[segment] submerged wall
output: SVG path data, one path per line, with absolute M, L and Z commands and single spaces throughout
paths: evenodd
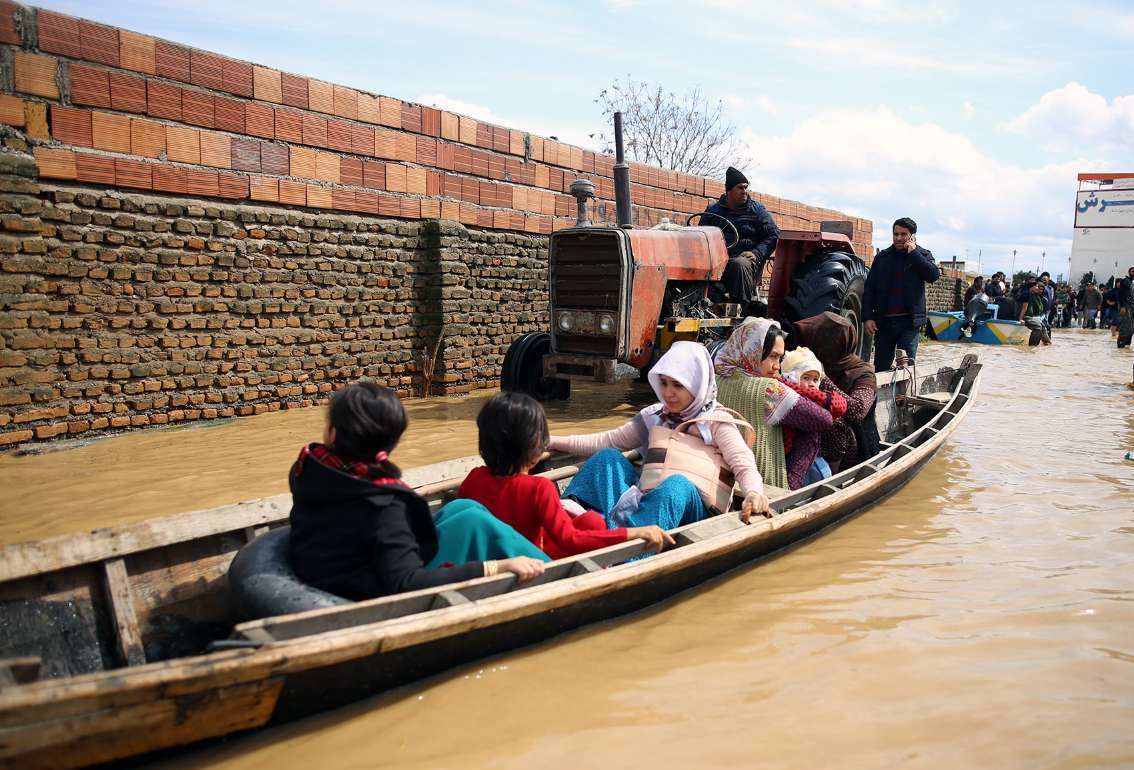
M 421 350 L 439 350 L 432 392 L 453 393 L 495 383 L 506 346 L 522 332 L 547 328 L 546 235 L 573 222 L 574 201 L 565 191 L 576 177 L 595 180 L 599 221 L 613 220 L 612 158 L 518 130 L 264 67 L 45 10 L 0 1 L 0 124 L 5 124 L 0 174 L 0 446 L 65 435 L 267 411 L 311 404 L 340 382 L 367 375 L 411 394 L 422 389 Z M 721 182 L 634 163 L 631 167 L 635 221 L 641 225 L 685 218 L 721 192 Z M 814 230 L 822 219 L 849 219 L 841 213 L 755 193 L 785 229 Z M 851 217 L 858 253 L 871 254 L 871 222 Z

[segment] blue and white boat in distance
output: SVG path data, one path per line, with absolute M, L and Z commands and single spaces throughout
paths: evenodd
M 963 335 L 961 328 L 965 320 L 965 314 L 960 311 L 929 311 L 927 315 L 930 336 L 938 341 L 947 342 L 957 341 L 978 343 L 992 345 L 1028 345 L 1033 331 L 1022 322 L 997 318 L 998 306 L 990 303 L 988 310 L 992 312 L 992 316 L 975 322 L 971 336 Z

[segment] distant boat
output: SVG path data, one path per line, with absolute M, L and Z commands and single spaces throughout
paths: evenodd
M 992 318 L 976 321 L 970 337 L 964 336 L 961 329 L 966 317 L 962 311 L 928 311 L 928 330 L 932 339 L 943 342 L 971 342 L 990 345 L 1022 345 L 1038 343 L 1038 331 L 1030 328 L 1021 322 L 997 318 L 998 306 L 990 303 L 988 310 L 992 312 Z M 1033 331 L 1037 336 L 1036 342 L 1032 341 Z

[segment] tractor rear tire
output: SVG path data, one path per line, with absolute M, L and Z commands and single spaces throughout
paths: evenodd
M 551 342 L 550 335 L 545 332 L 531 332 L 516 339 L 511 345 L 506 353 L 501 372 L 501 391 L 523 392 L 539 401 L 566 400 L 570 395 L 570 380 L 543 377 L 543 358 L 550 352 Z
M 866 333 L 862 317 L 863 294 L 868 269 L 859 257 L 843 252 L 827 252 L 817 255 L 800 265 L 793 278 L 791 295 L 785 298 L 786 311 L 789 321 L 794 322 L 817 315 L 825 311 L 835 312 L 847 318 L 855 328 L 860 342 L 858 353 L 864 360 L 869 361 L 873 351 L 873 336 Z

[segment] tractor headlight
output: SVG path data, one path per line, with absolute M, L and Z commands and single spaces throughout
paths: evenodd
M 575 324 L 573 315 L 569 312 L 561 312 L 558 314 L 557 325 L 560 331 L 565 332 L 569 332 L 574 328 Z
M 614 334 L 615 330 L 615 325 L 614 318 L 610 315 L 604 314 L 599 317 L 598 329 L 601 334 L 608 335 Z

